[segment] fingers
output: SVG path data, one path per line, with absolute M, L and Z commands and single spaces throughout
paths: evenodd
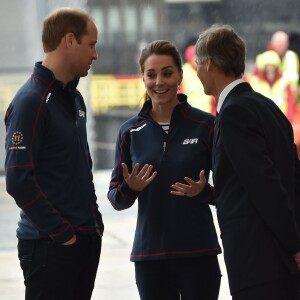
M 138 172 L 140 166 L 139 163 L 136 163 L 132 171 L 131 175 L 136 176 Z
M 178 183 L 176 183 L 172 185 L 171 186 L 172 190 L 173 189 L 170 193 L 173 195 L 180 196 L 188 196 L 188 194 L 190 191 L 190 186 L 188 185 L 177 182 Z
M 157 174 L 157 172 L 156 171 L 152 173 L 153 169 L 153 165 L 146 164 L 142 167 L 140 171 L 139 172 L 140 165 L 139 163 L 135 164 L 131 173 L 129 173 L 127 165 L 124 163 L 122 163 L 123 171 L 123 175 L 124 179 L 128 185 L 132 190 L 139 191 L 143 190 L 143 189 L 153 181 Z
M 125 163 L 121 163 L 121 165 L 123 169 L 123 176 L 125 180 L 130 176 L 127 165 Z
M 197 195 L 202 191 L 205 186 L 207 182 L 205 175 L 205 171 L 203 169 L 199 174 L 199 180 L 194 182 L 191 178 L 187 177 L 184 178 L 187 184 L 177 182 L 170 187 L 174 190 L 170 192 L 172 195 L 181 196 L 193 197 Z
M 199 175 L 199 183 L 201 183 L 205 185 L 207 181 L 205 176 L 205 172 L 206 171 L 202 170 Z
M 151 165 L 145 164 L 137 176 L 139 178 L 142 180 L 146 180 L 150 175 L 152 171 L 153 167 L 153 165 Z
M 297 253 L 293 255 L 293 256 L 297 265 L 297 266 L 300 271 L 300 252 Z
M 77 239 L 76 235 L 73 235 L 71 239 L 61 245 L 68 246 L 66 245 L 71 245 L 76 243 Z

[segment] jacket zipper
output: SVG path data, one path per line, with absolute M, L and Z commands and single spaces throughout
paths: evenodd
M 166 155 L 166 141 L 164 141 L 163 144 L 163 156 L 165 159 Z

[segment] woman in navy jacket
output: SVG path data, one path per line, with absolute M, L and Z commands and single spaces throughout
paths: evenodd
M 213 191 L 205 179 L 209 177 L 211 166 L 211 145 L 213 136 L 214 116 L 190 106 L 185 95 L 176 93 L 182 80 L 182 70 L 180 53 L 169 41 L 153 41 L 143 50 L 139 61 L 146 89 L 145 102 L 139 114 L 126 121 L 120 128 L 116 146 L 115 162 L 108 194 L 108 198 L 115 209 L 120 210 L 130 208 L 138 198 L 138 217 L 133 247 L 130 260 L 135 262 L 136 280 L 141 299 L 165 299 L 184 299 L 188 300 L 197 299 L 213 300 L 218 299 L 221 276 L 217 256 L 221 251 L 218 241 L 211 212 L 208 203 L 212 202 Z

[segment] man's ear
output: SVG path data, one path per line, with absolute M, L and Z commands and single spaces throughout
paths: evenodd
M 208 73 L 209 69 L 210 71 L 213 65 L 213 62 L 211 58 L 209 57 L 208 57 L 207 61 L 206 64 L 207 62 L 206 69 Z
M 64 37 L 64 38 L 66 45 L 68 48 L 72 46 L 75 40 L 75 37 L 73 33 L 67 33 Z

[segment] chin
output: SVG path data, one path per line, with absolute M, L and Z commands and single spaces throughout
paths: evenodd
M 88 70 L 87 72 L 81 73 L 79 77 L 86 77 L 88 74 Z

